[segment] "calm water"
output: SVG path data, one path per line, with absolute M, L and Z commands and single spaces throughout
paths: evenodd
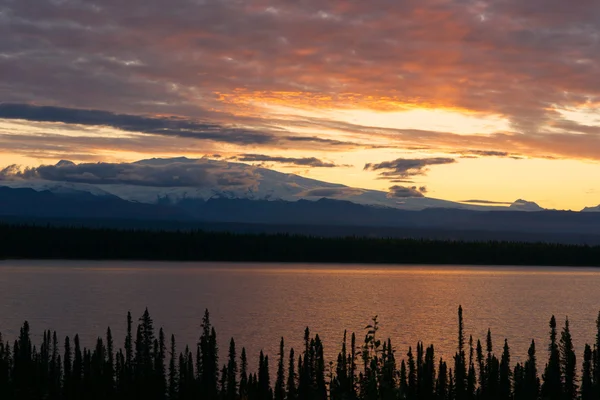
M 11 340 L 15 338 L 23 321 L 29 320 L 37 342 L 43 329 L 57 330 L 60 336 L 79 333 L 83 343 L 89 346 L 110 325 L 118 345 L 122 346 L 125 331 L 126 311 L 131 310 L 135 319 L 148 307 L 157 327 L 162 325 L 168 335 L 174 332 L 181 350 L 183 344 L 195 345 L 199 337 L 201 319 L 205 308 L 210 310 L 222 351 L 227 348 L 229 338 L 233 336 L 239 346 L 246 346 L 252 366 L 261 348 L 275 358 L 280 337 L 285 336 L 287 350 L 290 344 L 300 350 L 304 329 L 307 325 L 323 339 L 328 360 L 338 351 L 345 328 L 357 333 L 358 343 L 364 337 L 363 329 L 373 315 L 379 314 L 382 336 L 390 337 L 401 355 L 419 340 L 436 345 L 437 356 L 451 357 L 456 347 L 456 309 L 461 303 L 465 311 L 466 333 L 483 340 L 489 326 L 492 330 L 498 354 L 504 338 L 508 338 L 514 362 L 524 359 L 531 339 L 536 339 L 541 365 L 545 360 L 549 317 L 555 313 L 562 327 L 565 316 L 569 316 L 579 361 L 584 342 L 593 342 L 595 334 L 595 319 L 600 308 L 600 270 L 567 268 L 453 267 L 388 267 L 364 265 L 347 266 L 280 264 L 265 265 L 253 264 L 115 262 L 64 262 L 0 261 L 0 331 Z

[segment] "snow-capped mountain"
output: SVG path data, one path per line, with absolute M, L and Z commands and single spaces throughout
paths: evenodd
M 47 191 L 64 194 L 75 191 L 86 192 L 98 196 L 112 195 L 128 201 L 152 204 L 177 204 L 183 200 L 224 198 L 237 199 L 297 201 L 301 199 L 316 200 L 323 198 L 348 201 L 358 204 L 410 210 L 421 210 L 431 208 L 447 208 L 486 211 L 500 210 L 539 211 L 543 209 L 536 204 L 519 199 L 509 207 L 473 205 L 426 197 L 394 197 L 383 191 L 363 189 L 316 180 L 241 163 L 207 159 L 190 159 L 181 157 L 168 159 L 149 159 L 127 164 L 77 164 L 64 160 L 53 166 L 38 167 L 36 176 L 24 178 L 17 176 L 13 179 L 0 181 L 0 186 L 15 188 L 31 188 L 38 191 Z

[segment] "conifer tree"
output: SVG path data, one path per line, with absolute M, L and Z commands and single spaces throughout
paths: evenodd
M 487 377 L 482 345 L 480 340 L 478 339 L 476 349 L 476 355 L 479 372 L 479 377 L 478 398 L 484 398 L 487 394 Z
M 316 400 L 325 400 L 327 397 L 327 389 L 325 379 L 325 363 L 324 356 L 323 345 L 318 334 L 315 336 L 314 347 L 314 372 L 315 380 Z
M 208 310 L 205 311 L 202 324 L 202 334 L 200 338 L 199 344 L 201 352 L 201 361 L 200 365 L 202 370 L 198 372 L 200 376 L 201 391 L 206 398 L 210 400 L 216 399 L 217 395 L 218 371 L 218 351 L 216 339 L 216 334 L 214 329 L 211 325 Z
M 448 399 L 448 375 L 447 366 L 445 362 L 440 359 L 438 370 L 438 376 L 436 382 L 436 399 L 440 400 L 444 400 Z
M 563 379 L 563 388 L 564 400 L 575 400 L 577 396 L 578 387 L 576 373 L 577 366 L 576 363 L 576 357 L 569 327 L 568 317 L 565 321 L 565 325 L 561 333 L 560 346 L 559 345 L 560 353 L 561 371 Z
M 287 400 L 295 400 L 297 397 L 296 379 L 297 379 L 295 368 L 295 358 L 294 349 L 292 348 L 290 349 L 289 358 L 288 371 L 287 382 L 286 386 Z
M 227 397 L 227 383 L 228 375 L 227 366 L 223 364 L 220 375 L 221 377 L 219 383 L 219 392 L 220 396 L 218 396 L 222 399 L 226 399 Z
M 283 336 L 280 341 L 280 347 L 279 354 L 278 365 L 274 395 L 275 400 L 285 400 L 285 371 L 284 367 L 285 363 L 284 342 Z
M 228 358 L 227 371 L 226 398 L 229 400 L 235 400 L 237 397 L 238 386 L 237 383 L 237 374 L 238 370 L 237 365 L 237 357 L 235 343 L 233 338 L 231 338 L 230 342 Z
M 528 358 L 524 365 L 523 378 L 524 379 L 523 386 L 523 393 L 524 399 L 529 400 L 534 400 L 538 399 L 540 390 L 540 380 L 538 376 L 535 343 L 533 339 L 528 351 Z
M 72 375 L 73 394 L 73 398 L 78 399 L 82 397 L 83 391 L 83 357 L 80 345 L 79 336 L 76 334 L 74 338 L 74 354 Z
M 128 312 L 127 317 L 127 335 L 125 341 L 126 369 L 130 375 L 132 370 L 133 354 L 133 350 L 132 327 L 132 319 L 131 312 Z
M 549 356 L 549 360 L 543 375 L 543 383 L 541 389 L 541 395 L 543 400 L 561 400 L 563 391 L 560 354 L 557 340 L 556 321 L 554 316 L 552 316 L 550 322 L 550 333 Z
M 466 366 L 465 341 L 463 317 L 463 311 L 461 306 L 459 306 L 458 311 L 458 347 L 456 355 L 454 356 L 455 364 L 454 372 L 455 376 L 455 388 L 456 400 L 465 400 L 466 398 L 467 379 Z
M 408 384 L 407 391 L 408 389 L 407 398 L 410 399 L 417 399 L 417 383 L 418 385 L 417 376 L 417 372 L 415 359 L 411 348 L 410 346 L 407 354 L 408 374 Z
M 115 373 L 114 344 L 112 333 L 110 327 L 108 327 L 106 334 L 106 352 L 107 357 L 105 365 L 105 371 L 104 371 L 106 386 L 106 391 L 107 397 L 113 396 L 115 391 L 114 383 Z
M 64 399 L 69 400 L 72 398 L 71 386 L 72 376 L 72 354 L 69 337 L 68 336 L 65 338 L 64 349 L 64 354 L 63 361 L 64 365 L 63 372 L 64 370 L 63 387 L 63 395 Z
M 593 394 L 596 398 L 600 398 L 600 310 L 596 320 L 596 337 L 595 344 L 592 355 L 593 355 L 592 378 L 592 388 Z
M 592 374 L 592 351 L 590 346 L 586 343 L 584 352 L 582 372 L 581 389 L 581 400 L 589 400 L 593 399 Z
M 511 382 L 510 352 L 509 351 L 508 341 L 505 339 L 500 365 L 499 384 L 499 398 L 503 400 L 510 400 L 512 391 Z
M 402 359 L 400 369 L 399 385 L 400 393 L 400 398 L 404 399 L 408 399 L 409 397 L 408 375 L 405 361 L 406 360 Z
M 166 351 L 165 336 L 164 332 L 162 328 L 160 328 L 158 341 L 155 340 L 154 363 L 154 378 L 156 381 L 156 395 L 157 399 L 164 399 L 167 389 L 167 378 L 165 369 Z
M 493 344 L 491 332 L 489 328 L 488 331 L 486 341 L 486 348 L 487 354 L 485 370 L 486 370 L 486 396 L 492 398 L 496 398 L 499 392 L 499 363 L 497 358 L 493 353 Z
M 177 375 L 178 373 L 176 365 L 176 344 L 175 337 L 172 333 L 171 338 L 171 343 L 169 355 L 170 355 L 169 368 L 169 379 L 168 383 L 169 391 L 169 400 L 173 400 L 177 399 L 178 385 Z
M 513 383 L 514 381 L 513 389 L 513 393 L 512 395 L 514 400 L 526 400 L 525 393 L 525 376 L 524 367 L 518 362 L 514 368 L 513 375 Z
M 247 373 L 248 366 L 246 352 L 244 346 L 241 351 L 240 370 L 240 376 L 239 395 L 242 400 L 247 399 L 248 395 L 248 371 Z
M 467 378 L 467 387 L 466 392 L 467 390 L 466 399 L 472 400 L 475 398 L 476 392 L 477 379 L 474 362 L 474 351 L 473 338 L 471 334 L 469 337 L 469 356 Z
M 270 378 L 269 369 L 268 356 L 265 356 L 261 350 L 259 360 L 258 385 L 259 392 L 258 394 L 260 400 L 272 400 L 270 395 L 271 391 L 270 384 Z

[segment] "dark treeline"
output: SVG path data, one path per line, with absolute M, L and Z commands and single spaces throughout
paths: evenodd
M 278 234 L 236 234 L 219 232 L 126 230 L 92 228 L 13 225 L 0 225 L 0 258 L 61 259 L 117 259 L 203 261 L 317 262 L 439 264 L 600 266 L 600 246 L 568 245 L 541 243 L 437 241 L 408 239 L 382 239 L 355 237 L 327 238 Z
M 354 333 L 348 338 L 345 333 L 337 360 L 325 361 L 322 343 L 318 335 L 312 336 L 309 329 L 305 330 L 303 347 L 296 352 L 292 349 L 287 350 L 282 337 L 279 351 L 275 358 L 270 358 L 261 351 L 257 368 L 248 366 L 245 348 L 239 349 L 232 338 L 229 342 L 226 360 L 219 360 L 216 333 L 210 322 L 208 310 L 204 315 L 199 340 L 195 347 L 178 348 L 174 335 L 167 339 L 162 329 L 156 330 L 147 309 L 135 329 L 130 312 L 127 317 L 127 333 L 122 347 L 117 350 L 109 328 L 92 349 L 82 348 L 77 335 L 59 342 L 56 332 L 44 331 L 42 343 L 37 347 L 31 343 L 29 324 L 25 322 L 18 337 L 12 345 L 0 338 L 0 399 L 65 399 L 115 399 L 298 400 L 394 400 L 398 399 L 451 400 L 579 400 L 600 399 L 600 313 L 597 321 L 598 333 L 592 346 L 586 344 L 582 359 L 578 359 L 574 351 L 568 318 L 559 332 L 554 316 L 550 319 L 549 344 L 543 353 L 547 361 L 538 365 L 536 343 L 532 341 L 525 363 L 512 364 L 509 344 L 506 340 L 496 348 L 489 330 L 484 342 L 465 337 L 462 310 L 459 306 L 458 319 L 457 351 L 452 360 L 437 359 L 433 345 L 426 347 L 420 342 L 406 352 L 401 352 L 393 346 L 391 339 L 380 340 L 377 316 L 366 328 L 364 339 L 358 344 Z

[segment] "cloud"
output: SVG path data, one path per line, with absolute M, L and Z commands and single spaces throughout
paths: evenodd
M 509 202 L 500 202 L 496 201 L 484 200 L 471 199 L 469 200 L 462 200 L 459 202 L 464 203 L 482 204 L 497 205 L 509 205 L 513 203 Z
M 0 118 L 9 119 L 16 119 L 41 122 L 58 122 L 62 123 L 92 126 L 107 126 L 125 131 L 159 135 L 199 139 L 242 145 L 252 145 L 273 143 L 277 141 L 276 137 L 271 134 L 256 131 L 225 126 L 172 117 L 150 117 L 134 115 L 118 114 L 106 111 L 77 109 L 57 107 L 20 104 L 0 103 Z
M 377 163 L 366 163 L 363 170 L 378 171 L 382 171 L 378 173 L 382 179 L 394 179 L 397 181 L 403 181 L 412 177 L 426 174 L 428 166 L 448 164 L 456 163 L 455 159 L 449 158 L 434 158 L 412 159 L 400 158 L 392 161 Z
M 315 109 L 365 108 L 375 110 L 398 110 L 417 107 L 439 108 L 509 120 L 510 128 L 488 136 L 432 133 L 431 147 L 444 146 L 450 151 L 472 143 L 517 154 L 600 159 L 599 140 L 595 125 L 566 120 L 557 110 L 571 108 L 596 111 L 600 97 L 598 37 L 600 30 L 600 4 L 593 0 L 564 1 L 522 0 L 489 1 L 451 0 L 340 2 L 307 1 L 291 2 L 177 1 L 177 7 L 165 7 L 165 0 L 142 0 L 90 2 L 92 1 L 40 1 L 32 8 L 29 1 L 4 2 L 0 11 L 0 98 L 11 103 L 31 103 L 104 110 L 129 115 L 175 115 L 193 120 L 208 118 L 208 126 L 194 126 L 194 135 L 236 145 L 273 143 L 271 136 L 295 136 L 277 131 L 267 120 L 273 115 L 263 104 Z M 389 145 L 424 143 L 417 130 L 396 135 Z M 252 124 L 236 124 L 250 115 L 257 118 Z M 240 89 L 249 93 L 248 99 L 241 99 Z M 317 130 L 309 144 L 317 146 Z M 361 133 L 367 140 L 371 133 Z
M 314 157 L 299 158 L 283 157 L 277 157 L 259 154 L 241 154 L 232 158 L 243 162 L 271 162 L 289 164 L 297 165 L 301 166 L 320 167 L 330 168 L 339 166 L 337 164 L 320 160 Z
M 455 154 L 459 154 L 466 158 L 489 157 L 497 157 L 517 159 L 522 159 L 519 155 L 511 153 L 507 151 L 485 150 L 475 150 L 471 149 L 469 150 L 461 150 L 452 153 Z
M 424 195 L 427 191 L 425 187 L 418 187 L 414 186 L 410 187 L 395 185 L 390 187 L 388 192 L 387 197 L 392 198 L 403 198 L 420 197 L 424 197 Z
M 139 186 L 162 187 L 189 187 L 200 188 L 204 187 L 237 188 L 249 188 L 254 187 L 258 184 L 259 176 L 251 167 L 236 167 L 226 163 L 217 161 L 180 159 L 168 160 L 153 159 L 134 163 L 84 163 L 78 164 L 62 161 L 55 165 L 46 165 L 23 169 L 13 165 L 0 170 L 0 180 L 42 180 L 94 184 L 122 184 Z
M 331 187 L 327 188 L 318 188 L 312 189 L 299 193 L 298 196 L 303 197 L 340 197 L 355 196 L 364 193 L 364 190 L 355 188 L 347 187 Z

